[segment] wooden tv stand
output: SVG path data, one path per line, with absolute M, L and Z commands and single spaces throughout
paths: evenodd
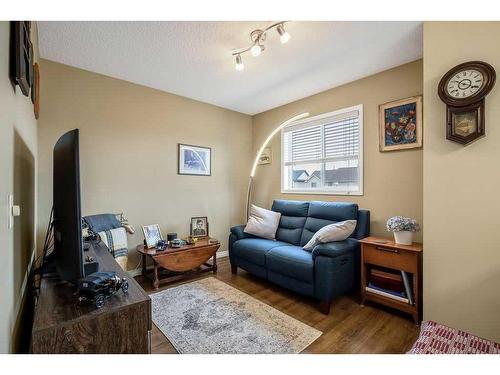
M 99 271 L 114 271 L 121 277 L 126 277 L 129 284 L 128 293 L 118 292 L 107 300 L 102 308 L 96 309 L 92 303 L 78 302 L 78 296 L 74 295 L 75 288 L 57 278 L 46 277 L 41 280 L 40 293 L 35 309 L 31 345 L 31 352 L 39 353 L 150 353 L 151 327 L 151 302 L 149 297 L 133 278 L 128 276 L 115 261 L 103 242 L 94 242 L 84 256 L 91 255 L 99 264 Z

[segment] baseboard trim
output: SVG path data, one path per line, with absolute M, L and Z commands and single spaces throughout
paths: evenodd
M 129 276 L 129 277 L 133 277 L 140 276 L 142 273 L 142 268 L 136 268 L 138 269 L 128 270 L 127 272 Z M 216 253 L 216 258 L 218 259 L 228 257 L 228 252 L 227 250 L 225 251 L 220 251 Z M 153 269 L 153 266 L 148 266 L 147 269 L 149 270 Z
M 11 317 L 10 323 L 10 327 L 11 333 L 10 331 L 11 338 L 13 336 L 17 320 L 19 317 L 26 293 L 29 286 L 27 285 L 31 269 L 35 260 L 36 253 L 36 249 L 33 249 L 31 255 L 29 263 L 25 272 L 23 280 L 20 291 L 17 297 L 17 301 L 15 302 L 13 315 Z M 13 344 L 12 339 L 9 343 L 9 352 L 12 353 L 14 348 L 12 346 Z
M 227 256 L 229 255 L 227 250 L 225 251 L 220 251 L 216 253 L 217 260 L 219 258 L 229 257 Z

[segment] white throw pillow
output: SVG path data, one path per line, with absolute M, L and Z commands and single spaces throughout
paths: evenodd
M 325 226 L 317 231 L 310 240 L 302 249 L 308 250 L 312 250 L 317 244 L 338 241 L 342 241 L 348 238 L 352 234 L 356 227 L 357 221 L 355 220 L 348 220 L 339 222 Z
M 276 212 L 268 210 L 252 205 L 250 211 L 250 216 L 246 226 L 244 232 L 264 238 L 274 240 L 277 229 L 280 221 L 281 213 Z

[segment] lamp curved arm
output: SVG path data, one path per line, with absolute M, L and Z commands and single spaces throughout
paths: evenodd
M 246 217 L 248 220 L 249 214 L 249 210 L 250 206 L 253 178 L 255 174 L 257 165 L 261 155 L 263 151 L 266 147 L 275 134 L 285 127 L 294 122 L 301 119 L 309 116 L 309 112 L 304 112 L 289 119 L 282 123 L 270 133 L 258 151 L 252 167 L 249 179 L 249 183 L 247 193 Z

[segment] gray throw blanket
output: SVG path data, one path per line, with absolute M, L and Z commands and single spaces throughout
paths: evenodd
M 92 215 L 84 217 L 85 222 L 88 224 L 89 228 L 92 232 L 96 233 L 113 229 L 120 228 L 121 224 L 114 214 L 100 214 L 96 215 Z

